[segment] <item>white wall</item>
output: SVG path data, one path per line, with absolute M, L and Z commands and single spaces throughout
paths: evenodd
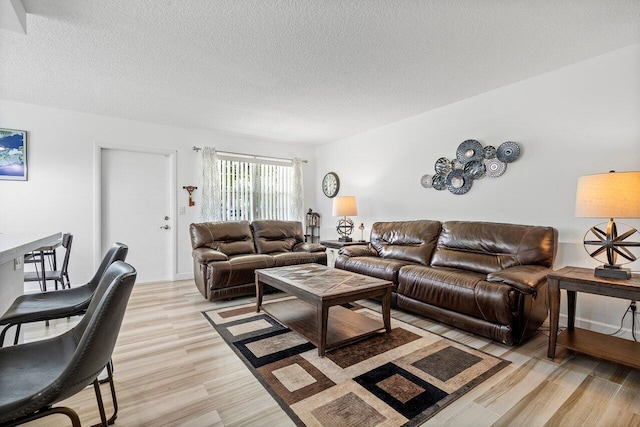
M 477 220 L 553 226 L 559 230 L 560 247 L 555 266 L 575 265 L 589 267 L 597 265 L 582 248 L 582 238 L 589 227 L 604 220 L 574 217 L 575 190 L 578 176 L 609 171 L 640 170 L 640 43 L 425 113 L 387 126 L 316 148 L 316 179 L 318 183 L 327 172 L 334 171 L 339 175 L 341 184 L 339 195 L 356 195 L 359 216 L 352 219 L 356 225 L 364 221 L 366 237 L 374 221 L 421 219 L 456 220 Z M 484 145 L 498 145 L 505 141 L 517 141 L 522 149 L 520 158 L 509 165 L 503 177 L 478 179 L 467 194 L 459 195 L 420 187 L 420 176 L 434 173 L 433 164 L 440 157 L 454 158 L 458 144 L 467 139 L 477 139 Z M 598 322 L 617 327 L 627 303 L 619 300 L 581 295 L 578 302 L 578 316 L 597 329 Z M 338 218 L 331 217 L 331 201 L 318 190 L 315 201 L 323 220 L 322 238 L 338 238 L 334 225 Z M 621 221 L 640 229 L 639 220 Z M 640 270 L 640 260 L 630 265 L 634 271 Z M 360 238 L 360 232 L 356 228 L 354 236 Z
M 199 221 L 200 190 L 194 191 L 195 207 L 188 207 L 188 193 L 181 188 L 186 185 L 199 186 L 199 155 L 191 147 L 213 146 L 220 150 L 289 158 L 300 157 L 310 161 L 303 166 L 306 200 L 315 201 L 315 167 L 312 148 L 279 143 L 217 132 L 157 125 L 0 100 L 0 127 L 27 130 L 28 152 L 28 181 L 0 181 L 0 233 L 33 231 L 70 232 L 74 234 L 70 271 L 72 283 L 80 283 L 89 279 L 95 270 L 94 259 L 94 147 L 96 143 L 160 148 L 177 150 L 177 206 L 186 206 L 186 215 L 178 215 L 178 234 L 177 238 L 178 258 L 178 278 L 192 278 L 192 263 L 188 227 L 190 223 Z M 144 192 L 139 188 L 131 191 Z M 154 248 L 148 248 L 151 255 Z

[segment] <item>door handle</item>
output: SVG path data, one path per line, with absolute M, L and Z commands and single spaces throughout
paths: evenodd
M 162 229 L 168 230 L 170 227 L 169 225 L 165 225 L 160 227 Z

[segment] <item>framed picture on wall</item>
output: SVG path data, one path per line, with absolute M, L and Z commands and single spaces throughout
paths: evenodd
M 25 131 L 0 128 L 0 180 L 27 180 L 27 132 Z

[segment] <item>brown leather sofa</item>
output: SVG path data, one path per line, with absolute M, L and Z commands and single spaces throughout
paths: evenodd
M 378 222 L 372 226 L 369 246 L 349 246 L 341 249 L 334 265 L 339 268 L 388 280 L 394 283 L 393 301 L 395 306 L 509 345 L 518 344 L 533 334 L 547 317 L 547 285 L 546 276 L 552 269 L 558 243 L 558 234 L 555 228 L 497 223 L 451 221 L 442 223 L 437 221 L 420 220 L 400 222 Z
M 194 264 L 194 272 L 196 285 L 204 297 L 212 301 L 230 298 L 235 296 L 255 294 L 254 273 L 255 269 L 307 263 L 318 263 L 326 265 L 326 249 L 323 245 L 306 243 L 304 241 L 301 222 L 293 221 L 259 220 L 251 222 L 243 221 L 193 223 L 190 226 L 190 234 Z

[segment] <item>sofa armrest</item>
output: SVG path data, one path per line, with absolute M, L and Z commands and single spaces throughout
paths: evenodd
M 197 248 L 192 251 L 192 255 L 195 261 L 201 264 L 205 265 L 210 262 L 217 261 L 227 261 L 229 256 L 219 251 L 208 248 Z
M 326 247 L 320 244 L 303 242 L 300 242 L 293 247 L 293 251 L 296 252 L 322 252 L 326 251 Z
M 512 267 L 496 272 L 490 273 L 487 277 L 487 281 L 492 282 L 501 282 L 509 285 L 526 294 L 536 294 L 538 287 L 546 282 L 546 276 L 554 270 L 538 265 L 521 265 Z
M 372 256 L 378 256 L 378 253 L 369 245 L 351 245 L 342 247 L 339 251 L 339 254 L 349 257 Z

